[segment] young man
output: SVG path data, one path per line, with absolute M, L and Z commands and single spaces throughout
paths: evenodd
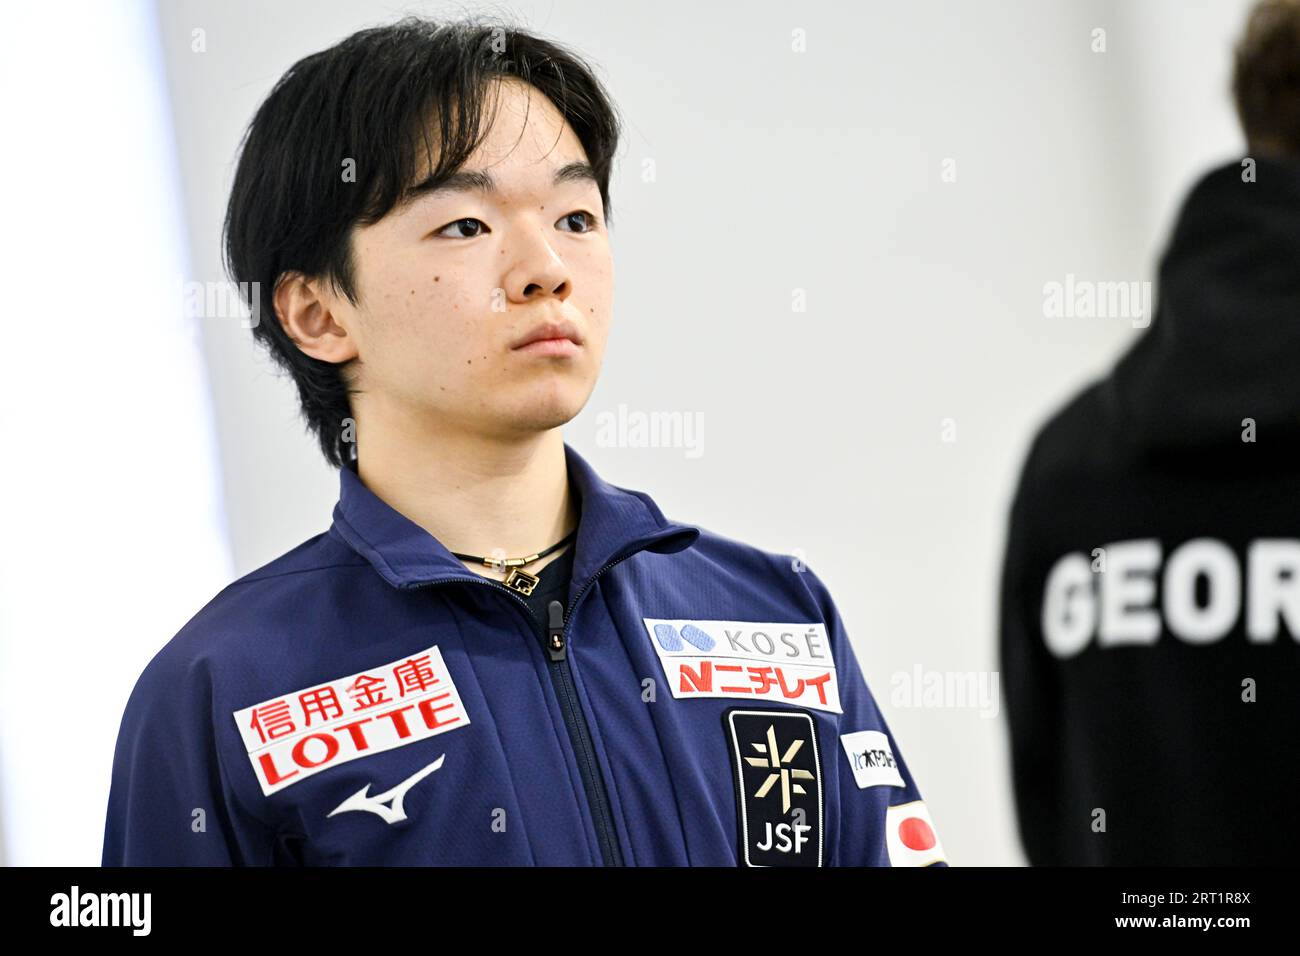
M 1292 865 L 1300 851 L 1293 756 L 1300 731 L 1300 507 L 1300 391 L 1293 368 L 1300 352 L 1300 1 L 1270 0 L 1256 7 L 1237 55 L 1234 89 L 1250 155 L 1208 171 L 1188 194 L 1162 260 L 1155 321 L 1107 377 L 1087 388 L 1046 424 L 1033 441 L 1012 510 L 1002 586 L 1001 654 L 1021 836 L 1030 863 L 1054 865 Z
M 599 81 L 569 52 L 520 30 L 408 20 L 360 33 L 293 66 L 255 115 L 242 152 L 226 219 L 229 267 L 237 281 L 260 282 L 266 316 L 255 332 L 295 379 L 307 419 L 341 478 L 332 527 L 220 592 L 151 661 L 130 697 L 117 745 L 103 856 L 104 864 L 929 865 L 944 858 L 916 785 L 861 674 L 842 621 L 822 581 L 796 562 L 666 518 L 647 494 L 606 484 L 562 438 L 561 427 L 581 410 L 595 385 L 609 328 L 612 294 L 608 185 L 619 125 Z

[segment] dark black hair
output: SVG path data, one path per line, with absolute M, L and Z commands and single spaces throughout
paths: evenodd
M 327 461 L 340 468 L 356 448 L 345 435 L 344 420 L 351 417 L 350 391 L 343 374 L 344 365 L 309 357 L 291 341 L 276 317 L 273 300 L 277 280 L 288 271 L 325 280 L 355 304 L 357 288 L 350 242 L 351 227 L 376 223 L 399 204 L 419 177 L 440 180 L 457 171 L 479 145 L 496 111 L 491 95 L 494 79 L 515 76 L 546 95 L 575 132 L 597 177 L 607 223 L 610 219 L 609 179 L 621 129 L 614 105 L 588 65 L 560 45 L 499 21 L 476 19 L 442 22 L 409 16 L 389 25 L 361 30 L 332 47 L 299 60 L 281 77 L 255 114 L 243 139 L 223 227 L 226 270 L 245 292 L 250 309 L 259 308 L 253 334 L 295 381 L 308 428 L 316 434 Z M 345 161 L 354 160 L 355 182 L 345 180 Z
M 1238 114 L 1251 151 L 1265 149 L 1292 158 L 1300 158 L 1300 0 L 1262 0 L 1251 10 L 1245 30 L 1236 48 L 1233 77 L 1233 92 Z

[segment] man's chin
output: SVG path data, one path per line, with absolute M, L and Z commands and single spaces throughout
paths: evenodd
M 521 433 L 534 433 L 546 431 L 565 425 L 576 417 L 585 405 L 589 393 L 578 394 L 542 392 L 532 399 L 522 398 L 512 402 L 508 409 L 503 410 L 502 417 L 507 420 L 509 427 Z

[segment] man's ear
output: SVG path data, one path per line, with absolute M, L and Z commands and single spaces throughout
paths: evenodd
M 359 356 L 356 340 L 336 319 L 331 310 L 334 298 L 328 294 L 324 283 L 296 272 L 285 272 L 278 278 L 273 298 L 276 317 L 288 337 L 307 355 L 331 363 L 342 363 Z

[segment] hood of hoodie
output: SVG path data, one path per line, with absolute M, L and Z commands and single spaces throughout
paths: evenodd
M 1243 419 L 1254 419 L 1259 451 L 1295 453 L 1300 447 L 1300 162 L 1257 158 L 1255 182 L 1243 182 L 1241 162 L 1228 163 L 1205 174 L 1187 195 L 1159 267 L 1155 314 L 1149 328 L 1115 367 L 1103 390 L 1114 406 L 1126 439 L 1142 452 L 1168 454 L 1242 445 Z

